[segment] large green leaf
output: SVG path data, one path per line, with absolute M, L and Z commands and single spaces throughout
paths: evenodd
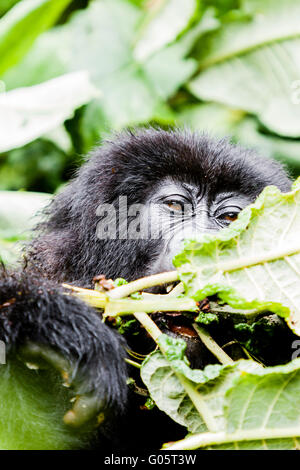
M 207 366 L 203 371 L 193 370 L 188 367 L 178 340 L 162 338 L 163 348 L 167 353 L 166 357 L 159 351 L 154 352 L 143 362 L 141 376 L 157 406 L 177 422 L 187 428 L 193 435 L 177 443 L 169 445 L 171 449 L 219 448 L 235 449 L 294 449 L 299 447 L 300 425 L 300 359 L 283 366 L 265 368 L 252 361 L 240 361 L 228 366 Z M 209 415 L 212 428 L 209 433 L 202 419 L 207 420 Z M 181 376 L 186 378 L 186 382 L 182 381 Z M 205 410 L 203 415 L 198 411 Z
M 141 372 L 141 376 L 157 406 L 179 424 L 186 426 L 189 431 L 194 432 L 203 432 L 207 431 L 207 427 L 202 417 L 197 410 L 197 389 L 194 402 L 191 399 L 179 377 L 185 377 L 194 389 L 197 385 L 209 383 L 214 383 L 217 390 L 218 384 L 223 388 L 223 381 L 219 381 L 220 376 L 223 376 L 224 367 L 219 365 L 208 366 L 204 371 L 190 369 L 184 355 L 184 351 L 187 345 L 181 340 L 176 340 L 162 335 L 160 339 L 164 344 L 164 349 L 170 353 L 167 359 L 160 351 L 156 351 L 148 356 L 142 365 Z M 212 415 L 213 419 L 217 422 L 220 416 L 218 400 L 216 402 L 217 392 L 213 395 L 207 396 L 207 400 L 210 400 L 210 405 L 213 410 Z M 178 354 L 173 353 L 177 348 Z M 202 402 L 202 397 L 198 397 Z
M 70 400 L 72 396 L 69 390 L 62 386 L 62 382 L 59 376 L 52 370 L 42 370 L 30 369 L 21 362 L 11 359 L 9 363 L 0 365 L 0 450 L 52 450 L 79 449 L 87 446 L 95 430 L 90 428 L 75 429 L 64 424 L 63 416 L 70 407 Z
M 23 0 L 9 11 L 0 21 L 0 76 L 9 68 L 17 63 L 28 51 L 37 37 L 44 31 L 53 25 L 64 10 L 72 0 Z
M 300 110 L 298 97 L 299 61 L 300 35 L 300 25 L 298 20 L 300 12 L 300 0 L 291 0 L 280 2 L 273 0 L 245 0 L 244 9 L 253 15 L 248 21 L 242 20 L 226 24 L 200 45 L 199 59 L 200 73 L 189 85 L 190 90 L 200 99 L 214 101 L 221 103 L 256 114 L 265 126 L 279 134 L 297 138 L 300 134 Z
M 4 152 L 10 149 L 22 146 L 56 128 L 72 115 L 75 110 L 100 94 L 90 82 L 87 72 L 74 72 L 46 82 L 42 84 L 30 87 L 17 89 L 0 95 L 0 152 Z
M 234 141 L 247 147 L 253 148 L 265 156 L 273 158 L 287 164 L 298 174 L 300 169 L 300 142 L 297 140 L 281 138 L 273 134 L 267 134 L 261 130 L 257 119 L 248 115 L 244 111 L 237 109 L 233 109 L 217 103 L 205 103 L 186 106 L 180 112 L 177 121 L 184 125 L 188 125 L 193 129 L 199 131 L 204 130 L 212 135 L 222 137 L 225 135 L 231 136 Z
M 199 300 L 211 295 L 218 293 L 219 297 L 233 307 L 238 308 L 265 310 L 271 311 L 285 317 L 293 330 L 300 336 L 300 243 L 299 239 L 300 227 L 300 178 L 291 192 L 283 194 L 275 187 L 271 186 L 265 189 L 253 205 L 249 206 L 240 213 L 237 221 L 233 222 L 228 228 L 221 230 L 217 235 L 205 235 L 198 241 L 192 241 L 187 243 L 183 252 L 175 257 L 174 265 L 179 269 L 180 277 L 185 284 L 188 294 Z
M 167 47 L 162 48 L 146 60 L 143 65 L 146 75 L 152 83 L 158 95 L 163 99 L 167 99 L 172 96 L 181 84 L 185 83 L 186 79 L 191 76 L 196 69 L 196 63 L 195 59 L 189 58 L 185 58 L 188 52 L 192 47 L 197 38 L 210 31 L 217 29 L 220 23 L 216 18 L 213 10 L 208 9 L 204 14 L 199 22 L 177 41 Z
M 0 10 L 0 16 L 2 16 L 11 8 L 17 3 L 21 0 L 3 0 L 1 1 Z
M 160 2 L 160 8 L 153 14 L 152 10 L 150 20 L 146 24 L 140 34 L 139 40 L 135 47 L 134 55 L 138 61 L 143 61 L 163 47 L 169 44 L 175 40 L 179 33 L 186 28 L 188 24 L 195 14 L 198 6 L 198 0 L 164 0 Z
M 134 56 L 134 46 L 143 15 L 141 10 L 125 0 L 105 0 L 97 2 L 92 2 L 86 10 L 76 12 L 67 24 L 56 28 L 40 37 L 31 51 L 20 65 L 9 71 L 4 78 L 8 89 L 24 84 L 31 85 L 38 83 L 41 78 L 45 80 L 66 72 L 85 69 L 89 71 L 92 79 L 102 92 L 102 96 L 93 106 L 92 112 L 96 117 L 99 124 L 99 139 L 101 129 L 113 127 L 118 129 L 126 126 L 155 120 L 165 123 L 175 119 L 166 101 L 196 71 L 197 61 L 186 57 L 196 40 L 207 31 L 217 28 L 218 24 L 210 10 L 196 26 L 181 36 L 177 41 L 160 48 L 147 59 L 138 62 Z M 85 133 L 90 134 L 89 128 L 80 127 L 81 134 L 85 139 Z M 87 126 L 88 119 L 80 124 Z M 92 134 L 96 134 L 96 126 Z

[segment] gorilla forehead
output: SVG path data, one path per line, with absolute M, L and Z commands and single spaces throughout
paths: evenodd
M 127 132 L 117 135 L 113 141 L 107 141 L 91 158 L 88 165 L 83 167 L 79 175 L 86 188 L 91 187 L 95 188 L 95 177 L 101 185 L 101 193 L 105 192 L 107 199 L 111 201 L 120 195 L 126 195 L 133 201 L 137 198 L 141 203 L 141 197 L 146 196 L 156 183 L 169 176 L 176 180 L 200 186 L 206 185 L 209 190 L 214 192 L 233 189 L 254 197 L 267 185 L 275 184 L 283 191 L 289 191 L 291 182 L 280 164 L 268 158 L 260 156 L 254 151 L 232 144 L 226 139 L 213 139 L 206 134 L 194 133 L 187 130 L 175 130 L 169 131 L 150 129 L 140 129 L 133 132 Z

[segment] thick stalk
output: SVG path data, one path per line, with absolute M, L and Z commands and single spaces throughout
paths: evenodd
M 217 428 L 214 418 L 210 410 L 207 406 L 200 393 L 196 390 L 194 385 L 185 377 L 181 374 L 173 370 L 175 374 L 193 403 L 195 407 L 204 421 L 207 427 L 211 431 L 215 431 Z M 146 330 L 154 340 L 157 344 L 159 338 L 162 334 L 161 330 L 157 326 L 145 312 L 136 312 L 134 315 L 139 322 L 143 325 Z M 166 356 L 166 352 L 163 347 L 159 345 L 162 353 Z M 172 369 L 172 365 L 170 362 L 170 366 Z
M 201 340 L 204 344 L 210 351 L 220 362 L 221 364 L 228 365 L 234 364 L 234 362 L 213 339 L 205 329 L 197 324 L 198 323 L 194 323 L 193 326 L 199 336 Z
M 129 296 L 133 293 L 145 290 L 145 289 L 159 285 L 168 284 L 174 282 L 178 280 L 178 271 L 172 271 L 170 272 L 161 273 L 141 278 L 116 288 L 109 292 L 109 297 L 112 299 L 117 299 Z
M 163 446 L 163 450 L 193 450 L 220 444 L 231 443 L 235 443 L 247 441 L 255 441 L 273 439 L 278 439 L 300 437 L 300 427 L 295 428 L 291 427 L 292 428 L 264 429 L 259 429 L 239 430 L 237 433 L 227 434 L 225 432 L 207 433 L 196 434 L 174 443 L 168 446 L 168 444 Z

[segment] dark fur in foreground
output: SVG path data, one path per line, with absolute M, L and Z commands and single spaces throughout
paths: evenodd
M 16 347 L 25 343 L 27 339 L 38 344 L 52 347 L 60 352 L 71 364 L 73 371 L 72 383 L 76 386 L 78 393 L 85 394 L 96 391 L 100 400 L 110 407 L 122 407 L 126 402 L 126 374 L 122 362 L 118 358 L 124 354 L 124 340 L 101 321 L 98 314 L 86 304 L 69 295 L 65 295 L 61 287 L 33 275 L 15 274 L 10 276 L 4 275 L 0 282 L 0 304 L 1 338 L 9 347 L 8 353 L 13 352 Z
M 75 282 L 83 286 L 89 286 L 94 275 L 102 273 L 111 278 L 122 276 L 129 280 L 139 277 L 147 273 L 159 248 L 159 241 L 138 240 L 133 242 L 120 240 L 99 241 L 96 236 L 97 215 L 96 208 L 101 203 L 114 203 L 120 195 L 127 195 L 129 203 L 142 203 L 151 189 L 166 176 L 185 182 L 209 186 L 211 192 L 220 187 L 241 191 L 254 199 L 266 185 L 274 184 L 284 191 L 290 189 L 290 180 L 280 165 L 274 161 L 260 157 L 253 152 L 230 144 L 225 140 L 212 140 L 205 136 L 178 131 L 169 132 L 150 129 L 119 135 L 114 142 L 108 142 L 98 149 L 94 153 L 63 192 L 56 197 L 45 213 L 47 219 L 39 228 L 40 232 L 27 251 L 28 266 L 23 273 L 10 276 L 4 274 L 0 282 L 0 339 L 4 340 L 11 350 L 15 350 L 27 340 L 51 346 L 71 362 L 73 367 L 73 381 L 81 392 L 92 392 L 118 413 L 123 409 L 126 402 L 126 376 L 124 340 L 103 323 L 98 314 L 80 301 L 65 295 L 55 283 L 63 282 Z

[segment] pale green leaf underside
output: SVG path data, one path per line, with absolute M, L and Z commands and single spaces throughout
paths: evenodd
M 249 206 L 240 213 L 238 220 L 214 236 L 204 235 L 201 240 L 188 242 L 183 252 L 176 257 L 174 263 L 179 270 L 181 280 L 185 283 L 188 294 L 199 300 L 213 294 L 218 293 L 220 298 L 235 308 L 266 310 L 271 311 L 287 318 L 289 326 L 300 336 L 300 183 L 298 179 L 291 192 L 283 194 L 275 187 L 267 187 L 253 205 Z
M 298 20 L 300 12 L 300 1 L 289 0 L 285 2 L 279 2 L 275 0 L 268 0 L 263 2 L 253 1 L 246 3 L 251 12 L 255 12 L 252 20 L 226 25 L 212 36 L 210 43 L 203 48 L 203 54 L 200 58 L 201 73 L 190 83 L 190 90 L 198 97 L 203 100 L 214 101 L 221 103 L 256 114 L 265 125 L 279 134 L 297 138 L 300 134 L 299 85 L 299 63 L 300 25 Z
M 92 84 L 86 71 L 70 73 L 35 86 L 16 89 L 0 95 L 0 152 L 4 152 L 13 148 L 20 147 L 55 129 L 64 122 L 67 118 L 71 117 L 75 110 L 100 95 L 98 91 Z
M 143 364 L 141 371 L 141 376 L 157 406 L 179 424 L 186 426 L 189 431 L 194 433 L 199 432 L 205 432 L 207 428 L 203 420 L 176 375 L 175 369 L 171 367 L 170 362 L 164 357 L 160 351 L 156 351 L 147 358 Z M 221 404 L 223 399 L 222 392 L 222 381 L 220 381 L 221 390 L 218 394 L 218 380 L 211 381 L 215 386 L 213 395 L 209 394 L 210 388 L 201 387 L 201 393 L 207 392 L 207 400 L 213 410 L 214 419 L 217 423 L 219 416 L 222 421 L 222 415 Z M 223 368 L 221 366 L 217 366 L 222 372 Z M 198 371 L 200 376 L 204 372 Z M 195 383 L 193 387 L 198 387 Z
M 198 435 L 198 442 L 195 436 L 191 438 L 195 449 L 199 447 L 237 450 L 250 449 L 274 450 L 285 449 L 300 449 L 300 400 L 299 396 L 300 388 L 300 364 L 298 360 L 283 366 L 257 369 L 248 372 L 244 361 L 232 367 L 231 375 L 234 369 L 239 369 L 240 373 L 236 375 L 231 387 L 226 392 L 223 411 L 226 424 L 224 429 L 220 429 L 218 433 L 211 433 L 204 435 Z M 183 448 L 192 448 L 190 443 L 186 442 Z
M 40 220 L 42 210 L 46 205 L 50 203 L 51 197 L 49 194 L 19 191 L 0 191 L 0 259 L 6 264 L 11 265 L 18 261 L 22 252 L 22 245 L 21 241 L 28 239 L 33 228 Z
M 170 0 L 162 4 L 162 6 L 155 16 L 149 22 L 144 29 L 136 45 L 134 53 L 135 57 L 138 61 L 142 61 L 146 59 L 158 50 L 174 41 L 180 32 L 185 29 L 187 25 L 195 13 L 197 2 L 196 0 Z
M 193 435 L 172 445 L 177 449 L 213 448 L 242 449 L 299 449 L 300 421 L 300 361 L 296 360 L 284 366 L 264 368 L 251 361 L 241 361 L 229 366 L 219 366 L 219 372 L 216 377 L 203 383 L 190 382 L 200 399 L 204 401 L 216 424 L 214 432 L 207 432 L 206 427 L 200 415 L 178 379 L 171 361 L 168 362 L 160 352 L 155 352 L 144 362 L 141 372 L 142 377 L 158 407 L 178 423 L 186 427 Z
M 300 4 L 299 0 L 286 0 L 282 3 L 277 0 L 245 0 L 243 3 L 243 11 L 250 14 L 249 20 L 236 21 L 226 24 L 212 36 L 209 41 L 209 47 L 202 50 L 199 60 L 201 68 L 205 68 L 229 59 L 234 56 L 240 55 L 265 45 L 271 44 L 277 41 L 299 37 L 300 33 L 300 25 L 298 20 L 300 12 Z
M 275 135 L 269 135 L 262 132 L 256 119 L 247 115 L 243 111 L 227 107 L 218 103 L 204 103 L 185 107 L 181 112 L 178 120 L 180 124 L 189 125 L 193 129 L 202 131 L 204 129 L 213 135 L 219 136 L 230 135 L 242 145 L 256 149 L 262 154 L 267 157 L 272 157 L 292 166 L 299 168 L 300 162 L 300 144 L 299 140 L 281 138 Z

